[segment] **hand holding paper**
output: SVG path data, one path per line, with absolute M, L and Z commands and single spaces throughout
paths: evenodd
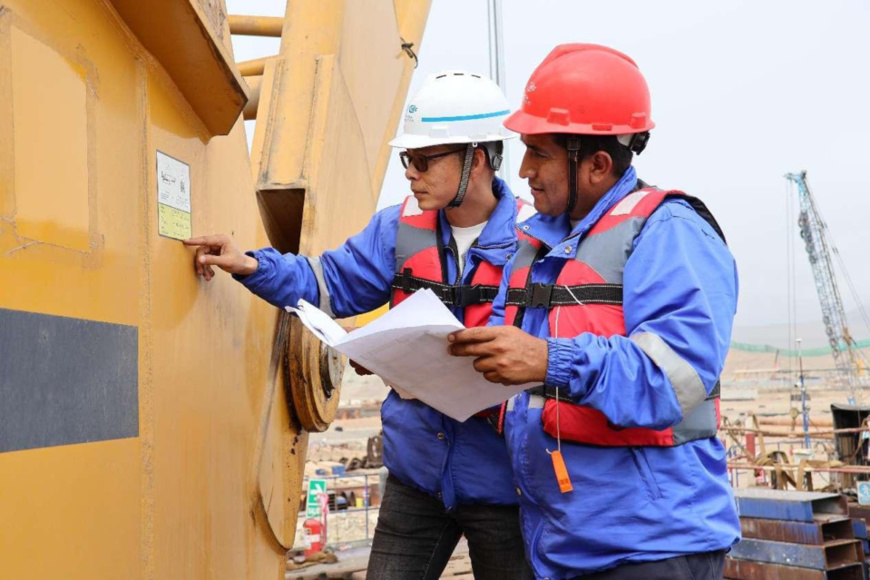
M 546 380 L 548 357 L 548 345 L 546 340 L 535 337 L 514 326 L 493 326 L 467 329 L 450 334 L 448 338 L 451 344 L 449 351 L 453 356 L 475 357 L 474 368 L 483 374 L 488 381 L 505 385 L 522 384 L 533 382 L 542 383 Z
M 496 405 L 532 385 L 528 384 L 506 387 L 490 383 L 476 370 L 471 359 L 451 356 L 448 351 L 447 335 L 465 328 L 430 290 L 421 290 L 368 325 L 348 333 L 319 309 L 301 300 L 298 308 L 287 307 L 288 311 L 296 313 L 304 324 L 321 340 L 381 377 L 387 382 L 456 420 L 463 421 L 475 413 Z

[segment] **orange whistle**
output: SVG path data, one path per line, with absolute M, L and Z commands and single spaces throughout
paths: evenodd
M 574 490 L 570 480 L 564 460 L 560 451 L 556 450 L 551 453 L 553 465 L 557 481 L 561 492 L 564 493 Z

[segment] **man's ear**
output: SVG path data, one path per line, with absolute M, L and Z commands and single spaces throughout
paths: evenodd
M 472 162 L 472 172 L 480 171 L 485 169 L 489 169 L 489 164 L 486 151 L 481 147 L 477 147 L 474 152 Z
M 602 151 L 597 151 L 588 158 L 590 162 L 590 167 L 589 176 L 590 182 L 594 185 L 604 182 L 610 179 L 613 168 L 613 161 L 609 153 Z

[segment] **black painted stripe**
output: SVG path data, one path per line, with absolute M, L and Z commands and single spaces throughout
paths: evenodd
M 138 437 L 138 332 L 136 327 L 11 310 L 0 309 L 0 453 L 28 449 L 134 437 Z

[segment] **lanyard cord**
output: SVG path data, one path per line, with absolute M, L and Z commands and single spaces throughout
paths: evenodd
M 561 454 L 561 441 L 560 418 L 560 404 L 559 397 L 560 391 L 558 387 L 555 389 L 556 417 L 556 428 L 557 450 Z M 556 311 L 554 328 L 555 332 L 554 333 L 557 339 L 559 336 L 559 319 L 562 306 L 557 306 Z M 577 305 L 583 305 L 583 303 L 578 299 L 569 286 L 565 286 L 568 292 Z M 552 454 L 552 450 L 546 449 L 548 454 Z

